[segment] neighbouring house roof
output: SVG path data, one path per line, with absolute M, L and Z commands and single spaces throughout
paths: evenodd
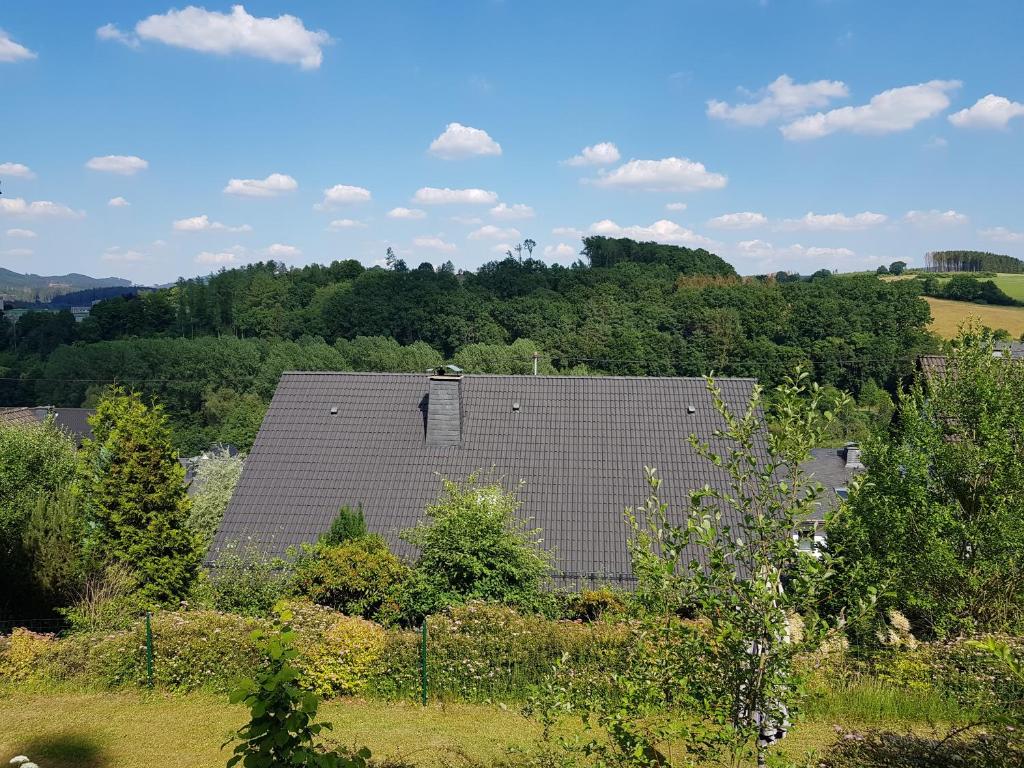
M 924 376 L 925 381 L 930 381 L 938 377 L 943 377 L 947 370 L 947 358 L 943 355 L 926 355 L 918 357 L 918 366 Z M 993 346 L 993 356 L 1002 357 L 1012 360 L 1024 360 L 1024 342 L 995 342 Z
M 818 500 L 816 510 L 808 522 L 823 522 L 826 515 L 838 506 L 840 498 L 836 492 L 840 489 L 846 489 L 855 474 L 865 469 L 861 460 L 859 447 L 855 444 L 849 444 L 841 448 L 824 448 L 812 449 L 810 458 L 802 464 L 802 469 L 810 475 L 810 479 L 824 485 L 824 491 Z
M 441 494 L 441 478 L 461 480 L 478 471 L 520 488 L 520 515 L 542 530 L 544 545 L 555 552 L 561 583 L 632 582 L 623 511 L 647 498 L 644 466 L 656 467 L 663 482 L 661 497 L 673 505 L 678 523 L 690 489 L 726 486 L 726 473 L 699 457 L 687 439 L 691 433 L 710 441 L 724 424 L 701 378 L 445 375 L 330 373 L 285 373 L 281 378 L 211 550 L 211 559 L 224 544 L 248 539 L 275 555 L 291 546 L 315 541 L 329 526 L 341 505 L 362 506 L 369 529 L 384 535 L 398 554 L 414 554 L 397 534 L 421 521 L 425 507 Z M 734 410 L 747 407 L 755 381 L 751 379 L 720 379 L 725 400 Z M 766 460 L 767 446 L 760 440 L 755 448 Z
M 25 424 L 42 423 L 48 416 L 52 415 L 56 426 L 63 430 L 76 441 L 76 445 L 81 446 L 83 440 L 92 438 L 92 429 L 88 421 L 89 417 L 95 414 L 95 409 L 81 408 L 59 408 L 51 406 L 17 407 L 0 408 L 0 424 Z

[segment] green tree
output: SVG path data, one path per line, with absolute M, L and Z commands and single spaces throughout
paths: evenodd
M 30 564 L 32 578 L 50 606 L 70 606 L 81 594 L 83 585 L 90 572 L 83 545 L 87 535 L 87 525 L 80 508 L 80 502 L 74 489 L 67 486 L 50 495 L 39 495 L 21 539 Z
M 27 525 L 41 498 L 45 499 L 73 481 L 75 468 L 75 447 L 72 440 L 49 420 L 42 424 L 8 425 L 0 426 L 0 582 L 5 586 L 0 591 L 0 616 L 27 611 L 39 614 L 44 609 L 34 602 L 38 597 L 33 588 L 31 557 L 23 542 Z
M 897 260 L 890 264 L 888 270 L 890 274 L 899 276 L 903 274 L 907 267 L 906 262 Z
M 243 460 L 241 456 L 233 456 L 224 451 L 219 451 L 200 459 L 193 478 L 190 511 L 187 522 L 188 528 L 196 534 L 203 550 L 207 549 L 219 525 L 243 470 Z
M 354 509 L 346 505 L 343 505 L 326 533 L 321 536 L 320 543 L 326 546 L 336 546 L 367 537 L 367 528 L 361 504 Z
M 97 527 L 91 550 L 97 557 L 129 567 L 136 572 L 138 596 L 146 604 L 166 604 L 187 596 L 202 557 L 198 538 L 188 526 L 190 506 L 184 485 L 184 471 L 171 444 L 171 435 L 166 416 L 160 406 L 148 407 L 139 394 L 113 387 L 99 404 L 96 413 L 90 420 L 95 438 L 85 441 L 79 456 L 79 480 L 90 518 Z
M 515 515 L 520 503 L 515 494 L 507 490 L 498 482 L 482 484 L 476 475 L 471 475 L 464 483 L 444 479 L 441 497 L 425 510 L 425 519 L 414 528 L 403 532 L 403 537 L 421 550 L 415 567 L 421 582 L 439 608 L 473 599 L 492 600 L 525 607 L 537 606 L 543 582 L 551 569 L 551 555 L 540 546 L 540 531 L 529 527 Z
M 1024 493 L 1024 456 L 1020 448 L 1024 427 L 1024 366 L 994 354 L 991 341 L 975 328 L 966 328 L 946 358 L 945 375 L 935 375 L 900 393 L 893 429 L 880 431 L 864 446 L 863 459 L 868 470 L 867 479 L 852 489 L 849 500 L 830 526 L 829 547 L 842 556 L 839 582 L 857 591 L 871 584 L 880 586 L 880 616 L 895 608 L 908 616 L 916 633 L 928 636 L 944 636 L 968 632 L 1024 628 Z M 871 638 L 871 626 L 865 626 L 865 636 Z

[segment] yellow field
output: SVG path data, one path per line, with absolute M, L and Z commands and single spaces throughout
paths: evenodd
M 970 317 L 975 317 L 984 325 L 994 329 L 1005 329 L 1016 339 L 1024 332 L 1024 307 L 1003 307 L 924 297 L 930 306 L 933 318 L 930 328 L 944 338 L 956 337 L 960 325 Z

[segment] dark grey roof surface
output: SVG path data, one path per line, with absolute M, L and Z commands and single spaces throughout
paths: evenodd
M 461 382 L 461 445 L 436 447 L 426 443 L 429 376 L 409 374 L 285 373 L 280 380 L 210 554 L 228 542 L 251 539 L 273 553 L 283 553 L 289 546 L 313 541 L 328 528 L 341 505 L 362 505 L 369 528 L 386 536 L 396 553 L 412 555 L 397 533 L 416 524 L 441 490 L 441 477 L 461 480 L 479 469 L 502 478 L 509 487 L 520 483 L 521 515 L 542 529 L 545 545 L 555 551 L 558 567 L 567 580 L 630 580 L 623 509 L 642 503 L 647 494 L 644 466 L 655 466 L 663 480 L 662 497 L 681 509 L 690 489 L 725 483 L 724 473 L 698 457 L 686 438 L 692 432 L 709 439 L 722 423 L 703 380 L 692 378 L 507 376 L 466 375 Z M 721 379 L 725 399 L 735 410 L 747 406 L 754 383 L 751 379 Z
M 817 511 L 811 519 L 815 521 L 823 521 L 826 514 L 837 507 L 839 502 L 835 489 L 847 487 L 854 475 L 859 470 L 847 466 L 845 448 L 820 448 L 811 450 L 811 457 L 800 467 L 811 475 L 811 479 L 824 485 L 824 491 L 819 500 Z
M 87 419 L 95 413 L 95 409 L 79 408 L 58 408 L 46 406 L 35 407 L 25 406 L 24 407 L 0 408 L 0 423 L 43 423 L 49 414 L 53 414 L 55 425 L 69 434 L 80 447 L 84 438 L 92 438 L 92 430 Z

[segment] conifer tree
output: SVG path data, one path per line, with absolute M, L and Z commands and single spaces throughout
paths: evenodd
M 94 438 L 86 441 L 80 453 L 79 476 L 90 519 L 94 527 L 91 549 L 97 558 L 126 566 L 136 574 L 138 598 L 146 605 L 170 603 L 185 596 L 194 581 L 201 557 L 198 539 L 187 525 L 191 505 L 184 487 L 184 469 L 179 463 L 171 441 L 171 431 L 162 407 L 147 407 L 139 394 L 116 387 L 108 391 L 91 420 Z

